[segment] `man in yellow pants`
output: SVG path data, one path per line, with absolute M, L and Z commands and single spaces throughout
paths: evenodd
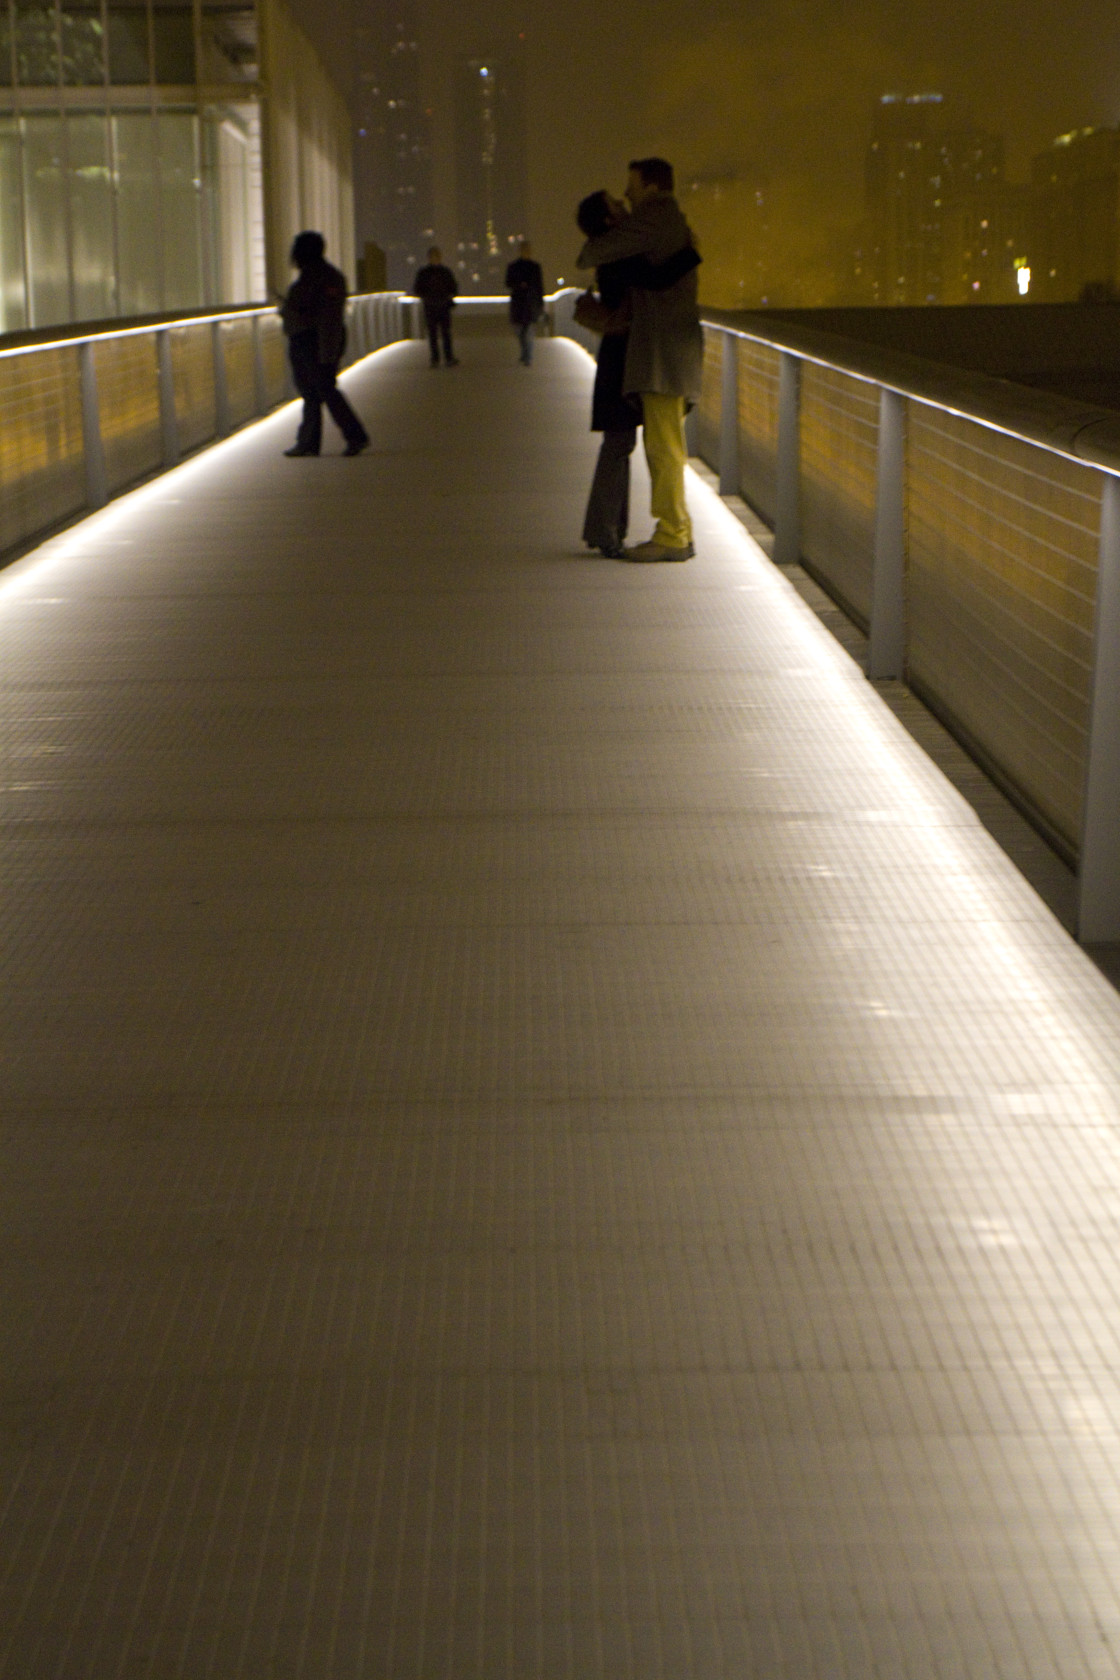
M 693 556 L 692 530 L 685 497 L 684 470 L 688 458 L 682 429 L 687 404 L 699 397 L 702 366 L 702 338 L 697 301 L 696 269 L 662 292 L 635 287 L 632 293 L 632 317 L 624 377 L 624 392 L 642 397 L 644 447 L 651 478 L 651 511 L 657 523 L 651 539 L 624 552 L 631 561 L 685 561 Z M 581 268 L 589 268 L 635 256 L 646 256 L 656 266 L 695 241 L 673 193 L 672 165 L 656 157 L 631 162 L 626 193 L 633 213 L 617 226 L 587 241 L 577 261 Z

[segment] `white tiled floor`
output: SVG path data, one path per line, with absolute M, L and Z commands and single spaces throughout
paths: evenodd
M 1120 1675 L 1120 1002 L 720 502 L 695 486 L 699 558 L 685 567 L 633 567 L 586 557 L 576 540 L 591 461 L 587 365 L 571 345 L 547 342 L 527 375 L 510 340 L 464 341 L 464 366 L 432 375 L 420 345 L 384 351 L 352 376 L 376 446 L 360 460 L 284 461 L 292 418 L 276 418 L 142 491 L 0 576 L 3 732 L 4 1113 L 0 1673 L 7 1680 L 601 1680 L 1077 1680 Z

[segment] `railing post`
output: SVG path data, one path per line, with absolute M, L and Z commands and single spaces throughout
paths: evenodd
M 799 490 L 800 466 L 800 399 L 801 365 L 799 357 L 783 350 L 780 356 L 779 391 L 779 426 L 776 475 L 774 564 L 795 566 L 800 558 Z
M 905 667 L 905 400 L 900 393 L 880 388 L 875 526 L 867 674 L 870 679 L 903 679 Z
M 220 438 L 228 435 L 230 430 L 230 411 L 226 367 L 222 334 L 222 321 L 216 320 L 211 323 L 215 400 L 215 422 L 216 436 Z
M 736 336 L 729 332 L 723 332 L 722 339 L 720 429 L 718 452 L 719 492 L 721 496 L 738 495 L 740 488 L 738 389 L 738 353 Z
M 1103 485 L 1087 756 L 1078 891 L 1078 936 L 1083 944 L 1120 942 L 1120 479 L 1106 474 Z
M 156 339 L 162 454 L 164 468 L 169 468 L 177 464 L 180 457 L 171 350 L 170 329 L 162 328 L 157 331 Z
M 252 317 L 252 336 L 255 408 L 258 415 L 266 414 L 268 407 L 268 395 L 264 361 L 262 317 L 258 314 Z
M 92 510 L 105 506 L 109 498 L 106 464 L 101 428 L 93 341 L 86 340 L 79 345 L 79 355 L 84 459 L 87 503 Z

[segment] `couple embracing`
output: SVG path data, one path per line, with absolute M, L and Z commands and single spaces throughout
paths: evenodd
M 686 408 L 701 394 L 702 338 L 697 301 L 696 269 L 700 263 L 691 232 L 673 194 L 673 170 L 662 158 L 646 158 L 630 163 L 625 203 L 600 190 L 581 201 L 576 219 L 587 240 L 577 261 L 580 268 L 595 268 L 598 301 L 582 301 L 576 315 L 602 334 L 593 398 L 592 429 L 604 434 L 584 524 L 584 541 L 605 555 L 635 561 L 688 560 L 694 553 L 684 485 Z M 629 463 L 640 424 L 651 478 L 651 511 L 657 523 L 651 540 L 631 548 L 623 547 L 628 521 Z

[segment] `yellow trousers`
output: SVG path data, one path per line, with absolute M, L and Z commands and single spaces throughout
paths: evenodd
M 692 528 L 685 497 L 684 474 L 687 456 L 684 434 L 685 401 L 683 397 L 658 393 L 642 393 L 644 450 L 651 478 L 651 512 L 657 522 L 652 541 L 671 547 L 685 547 L 692 542 Z

